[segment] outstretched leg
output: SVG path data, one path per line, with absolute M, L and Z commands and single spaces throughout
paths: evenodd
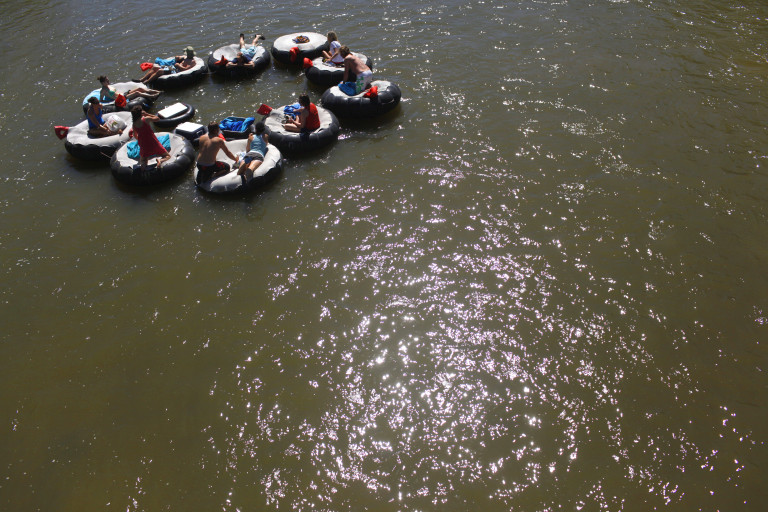
M 212 179 L 228 174 L 231 170 L 230 165 L 224 162 L 217 161 L 215 165 L 216 167 L 216 172 L 213 173 Z
M 155 64 L 152 69 L 150 69 L 140 81 L 146 84 L 151 82 L 157 78 L 165 73 L 165 69 Z
M 111 136 L 117 134 L 117 132 L 114 132 L 104 126 L 100 126 L 96 128 L 89 129 L 87 133 L 92 137 L 106 137 Z M 122 130 L 119 132 L 122 133 Z
M 164 155 L 159 159 L 157 161 L 157 168 L 160 169 L 162 164 L 167 161 L 171 159 L 171 155 L 166 151 Z
M 254 159 L 249 165 L 248 167 L 249 171 L 248 180 L 252 179 L 256 169 L 264 162 L 261 160 Z

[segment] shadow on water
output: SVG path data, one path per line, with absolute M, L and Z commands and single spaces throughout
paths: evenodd
M 402 109 L 400 103 L 392 110 L 379 116 L 372 118 L 356 118 L 338 117 L 342 131 L 340 138 L 347 138 L 351 136 L 364 135 L 376 137 L 388 132 L 401 118 Z
M 110 174 L 109 159 L 105 158 L 101 160 L 91 161 L 80 160 L 67 152 L 65 158 L 70 168 L 79 173 L 88 174 Z

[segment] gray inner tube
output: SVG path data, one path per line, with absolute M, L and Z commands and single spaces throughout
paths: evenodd
M 195 65 L 192 69 L 169 74 L 164 74 L 154 80 L 153 85 L 158 88 L 166 89 L 178 87 L 184 87 L 195 83 L 205 76 L 207 69 L 205 62 L 200 57 L 194 57 Z
M 272 144 L 268 144 L 266 154 L 262 163 L 255 171 L 252 178 L 245 180 L 237 174 L 237 168 L 233 167 L 234 161 L 221 152 L 219 160 L 231 166 L 230 173 L 196 185 L 201 189 L 207 192 L 225 194 L 244 192 L 260 186 L 273 179 L 281 172 L 283 165 L 283 159 L 280 150 Z M 228 149 L 237 156 L 241 152 L 245 152 L 249 141 L 241 139 L 226 142 Z M 196 182 L 199 170 L 196 166 L 194 176 Z
M 301 153 L 316 150 L 331 144 L 337 139 L 340 130 L 339 121 L 332 112 L 320 106 L 317 106 L 321 127 L 309 133 L 299 133 L 289 132 L 283 127 L 284 115 L 284 106 L 273 110 L 264 120 L 270 142 L 286 153 Z
M 159 170 L 156 164 L 157 158 L 150 159 L 146 170 L 142 172 L 139 161 L 128 157 L 127 150 L 128 143 L 122 145 L 114 154 L 110 162 L 111 171 L 116 180 L 125 184 L 139 186 L 153 185 L 168 181 L 178 177 L 187 172 L 195 162 L 196 154 L 190 142 L 178 134 L 169 134 L 171 147 L 170 151 L 171 159 L 163 163 Z M 165 135 L 165 132 L 158 132 L 157 136 Z
M 327 36 L 318 33 L 308 32 L 299 32 L 278 37 L 274 42 L 271 49 L 271 53 L 275 60 L 284 64 L 289 64 L 302 65 L 304 57 L 312 59 L 322 55 L 322 51 L 328 49 L 329 45 L 327 41 Z M 291 63 L 290 56 L 290 50 L 294 47 L 298 47 L 299 53 L 295 61 Z M 305 43 L 296 43 L 292 40 L 301 35 L 305 36 L 309 38 L 309 42 Z
M 92 137 L 88 135 L 88 121 L 86 120 L 69 129 L 65 141 L 65 148 L 71 155 L 79 159 L 93 161 L 104 160 L 108 160 L 120 146 L 129 140 L 129 132 L 132 126 L 132 120 L 130 112 L 116 112 L 103 116 L 106 123 L 113 116 L 120 118 L 126 125 L 122 135 L 116 135 L 105 137 Z
M 310 82 L 320 86 L 329 87 L 339 84 L 343 80 L 344 68 L 340 67 L 330 66 L 324 63 L 322 57 L 318 57 L 312 60 L 313 66 L 305 69 L 305 75 Z M 361 53 L 356 53 L 352 53 L 363 60 L 369 68 L 373 70 L 373 64 L 370 58 Z M 355 81 L 356 77 L 352 72 L 348 78 L 348 81 Z
M 354 96 L 349 96 L 340 90 L 338 86 L 331 87 L 324 92 L 321 99 L 321 104 L 341 117 L 362 118 L 368 118 L 377 116 L 393 110 L 399 103 L 401 98 L 401 92 L 398 86 L 392 82 L 381 80 L 376 80 L 370 85 L 377 86 L 378 94 L 376 98 L 364 98 L 365 91 Z
M 231 44 L 217 49 L 208 57 L 208 67 L 211 72 L 233 77 L 253 75 L 267 68 L 271 61 L 269 52 L 262 46 L 258 45 L 256 48 L 256 52 L 252 60 L 254 67 L 239 66 L 229 67 L 225 65 L 217 65 L 216 63 L 223 57 L 229 61 L 233 61 L 240 50 L 239 44 Z

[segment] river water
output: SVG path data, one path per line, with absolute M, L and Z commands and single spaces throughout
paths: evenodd
M 93 2 L 3 2 L 0 125 L 5 140 L 0 195 L 0 321 L 0 509 L 11 511 L 187 511 L 312 510 L 347 511 L 764 510 L 768 472 L 768 351 L 768 205 L 767 3 L 634 1 L 324 2 Z M 229 199 L 204 195 L 186 178 L 148 190 L 120 187 L 105 167 L 71 159 L 51 128 L 81 121 L 80 101 L 103 73 L 116 82 L 138 76 L 138 63 L 194 46 L 200 56 L 258 30 L 268 38 L 299 31 L 337 31 L 342 42 L 374 59 L 376 76 L 399 83 L 404 100 L 394 113 L 371 122 L 342 123 L 341 138 L 328 152 L 287 160 L 281 178 L 253 195 Z M 272 67 L 255 79 L 237 82 L 208 77 L 195 87 L 164 95 L 158 106 L 186 100 L 197 108 L 197 122 L 253 113 L 261 103 L 280 107 L 308 88 L 313 100 L 321 96 L 297 70 Z

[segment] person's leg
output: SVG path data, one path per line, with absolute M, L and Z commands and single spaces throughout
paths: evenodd
M 216 170 L 211 178 L 216 178 L 227 174 L 231 171 L 230 165 L 223 162 L 217 161 L 215 164 Z
M 200 184 L 211 180 L 213 175 L 214 167 L 213 165 L 207 165 L 197 164 L 198 171 L 196 177 L 196 183 Z
M 245 45 L 244 35 L 242 32 L 239 36 L 239 44 L 241 50 Z
M 242 175 L 247 167 L 248 167 L 249 163 L 246 159 L 244 159 L 240 162 L 237 173 L 238 175 Z
M 137 88 L 132 90 L 125 94 L 126 99 L 133 99 L 137 97 L 142 97 L 150 99 L 156 99 L 160 95 L 160 91 L 150 89 L 150 90 L 143 88 Z
M 157 161 L 157 168 L 159 169 L 163 163 L 171 159 L 171 155 L 166 151 L 164 155 Z
M 131 92 L 137 92 L 140 94 L 145 95 L 143 94 L 154 95 L 162 93 L 160 92 L 162 91 L 151 89 L 147 89 L 142 87 L 138 87 L 130 91 Z
M 146 83 L 150 83 L 165 73 L 165 69 L 166 68 L 157 66 L 158 67 L 152 69 L 149 73 L 149 75 L 146 80 L 142 80 Z
M 250 174 L 247 179 L 252 179 L 255 171 L 263 162 L 263 160 L 254 159 L 249 165 L 248 167 Z
M 145 74 L 140 80 L 141 82 L 146 84 L 147 83 L 154 79 L 155 75 L 161 68 L 158 64 L 153 64 L 152 66 Z

